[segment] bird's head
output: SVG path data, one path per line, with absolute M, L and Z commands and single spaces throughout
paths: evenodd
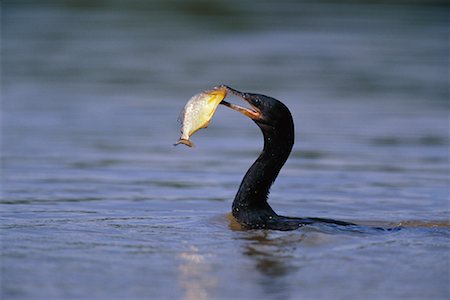
M 257 125 L 263 129 L 266 127 L 271 127 L 273 128 L 289 126 L 293 123 L 291 114 L 288 108 L 281 102 L 271 97 L 259 94 L 249 93 L 244 93 L 233 89 L 227 86 L 223 86 L 231 93 L 241 98 L 250 105 L 250 108 L 244 107 L 224 101 L 220 103 L 245 115 L 253 120 Z

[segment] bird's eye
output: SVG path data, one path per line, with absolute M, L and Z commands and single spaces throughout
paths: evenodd
M 255 98 L 254 101 L 255 104 L 260 104 L 261 102 L 259 98 Z

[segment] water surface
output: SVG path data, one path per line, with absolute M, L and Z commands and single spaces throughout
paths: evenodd
M 257 6 L 249 1 L 169 2 L 112 1 L 107 5 L 101 1 L 48 1 L 35 5 L 26 1 L 7 1 L 2 8 L 2 238 L 2 299 L 416 299 L 447 299 L 449 295 L 448 149 L 448 27 L 446 11 L 437 6 L 421 5 L 326 4 L 283 1 L 261 1 Z M 264 93 L 280 99 L 291 109 L 296 125 L 296 145 L 272 190 L 269 201 L 280 215 L 328 217 L 364 224 L 389 227 L 402 226 L 402 230 L 384 233 L 345 231 L 311 225 L 294 232 L 238 231 L 226 217 L 242 177 L 263 146 L 259 130 L 249 119 L 220 106 L 209 128 L 194 135 L 195 149 L 171 146 L 179 138 L 177 115 L 191 95 L 222 82 L 240 90 Z

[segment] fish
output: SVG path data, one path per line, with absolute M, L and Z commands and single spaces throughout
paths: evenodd
M 208 126 L 219 104 L 227 95 L 227 89 L 223 86 L 219 86 L 212 89 L 203 91 L 203 92 L 197 94 L 190 98 L 181 112 L 179 118 L 181 125 L 181 136 L 177 142 L 173 145 L 183 144 L 191 147 L 195 147 L 190 138 L 193 134 L 199 130 Z

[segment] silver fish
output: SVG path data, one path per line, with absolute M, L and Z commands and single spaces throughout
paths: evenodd
M 197 131 L 200 129 L 208 127 L 211 119 L 219 104 L 226 96 L 227 91 L 225 87 L 219 86 L 221 87 L 216 87 L 210 90 L 207 90 L 193 96 L 186 104 L 183 110 L 181 111 L 179 119 L 182 125 L 181 130 L 182 135 L 175 145 L 184 144 L 190 147 L 195 146 L 189 138 Z

